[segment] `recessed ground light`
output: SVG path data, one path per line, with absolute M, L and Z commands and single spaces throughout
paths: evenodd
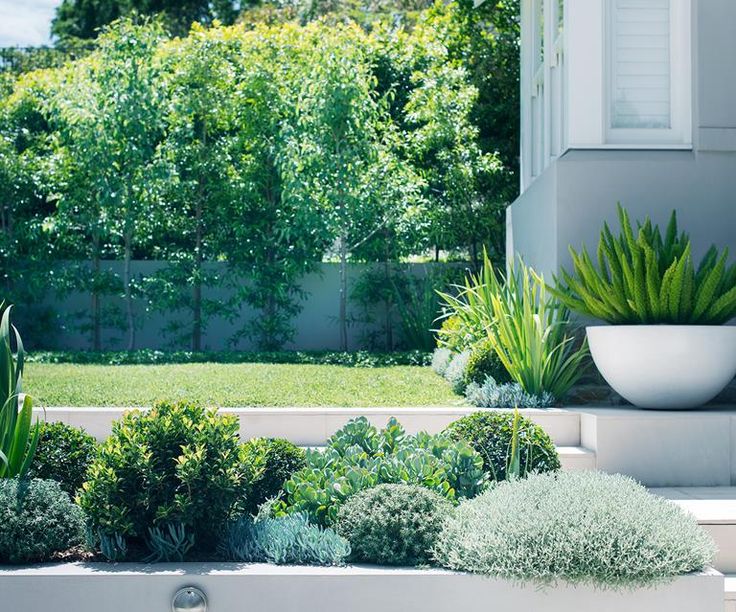
M 195 587 L 189 586 L 177 591 L 172 600 L 172 612 L 207 612 L 207 599 L 203 591 Z

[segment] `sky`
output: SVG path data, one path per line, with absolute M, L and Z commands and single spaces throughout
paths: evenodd
M 0 47 L 17 46 L 30 46 L 47 45 L 51 43 L 49 36 L 50 25 L 56 8 L 62 0 L 0 0 Z

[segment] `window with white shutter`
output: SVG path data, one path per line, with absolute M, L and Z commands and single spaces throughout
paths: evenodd
M 690 141 L 690 77 L 688 17 L 684 14 L 687 3 L 677 0 L 608 0 L 608 142 L 615 144 L 644 144 L 685 143 Z

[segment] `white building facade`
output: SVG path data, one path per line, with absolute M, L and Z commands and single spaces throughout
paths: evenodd
M 650 215 L 654 221 L 665 223 L 672 209 L 677 209 L 681 227 L 692 235 L 696 258 L 712 243 L 729 247 L 736 255 L 736 0 L 522 0 L 521 115 L 521 195 L 507 210 L 507 255 L 520 254 L 527 262 L 546 275 L 569 263 L 568 245 L 594 247 L 603 221 L 615 222 L 617 201 L 622 203 L 636 219 Z

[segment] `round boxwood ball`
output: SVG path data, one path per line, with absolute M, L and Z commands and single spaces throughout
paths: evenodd
M 49 560 L 55 553 L 61 552 L 82 544 L 84 540 L 84 517 L 81 509 L 72 502 L 69 496 L 56 481 L 35 479 L 20 481 L 16 479 L 0 479 L 0 562 L 19 563 L 41 562 Z
M 251 484 L 247 505 L 247 510 L 252 513 L 256 513 L 260 505 L 266 501 L 277 496 L 281 491 L 284 484 L 295 472 L 306 466 L 306 454 L 304 450 L 286 439 L 272 438 L 255 438 L 243 444 L 243 453 L 245 462 L 255 471 L 261 472 Z
M 485 340 L 478 343 L 472 347 L 470 356 L 467 363 L 464 375 L 466 385 L 473 383 L 480 385 L 484 383 L 489 376 L 493 378 L 497 384 L 502 384 L 512 382 L 512 378 L 499 358 L 492 344 L 489 340 Z
M 409 566 L 424 564 L 430 561 L 430 550 L 439 534 L 445 519 L 452 510 L 452 504 L 435 492 L 421 486 L 398 484 L 382 484 L 351 496 L 339 511 L 336 530 L 350 542 L 353 557 L 357 560 L 386 565 Z
M 42 427 L 39 442 L 32 463 L 29 476 L 34 478 L 55 480 L 60 483 L 61 488 L 73 497 L 81 487 L 86 478 L 87 469 L 94 457 L 97 447 L 97 441 L 83 429 L 74 427 L 61 422 L 45 423 Z
M 453 439 L 466 441 L 483 457 L 484 468 L 494 480 L 506 480 L 506 467 L 512 440 L 514 414 L 510 412 L 490 411 L 480 411 L 461 418 L 448 426 L 447 431 Z M 521 468 L 522 475 L 532 472 L 547 472 L 559 470 L 561 466 L 555 446 L 551 438 L 542 428 L 526 417 L 520 416 L 519 427 L 519 437 Z

